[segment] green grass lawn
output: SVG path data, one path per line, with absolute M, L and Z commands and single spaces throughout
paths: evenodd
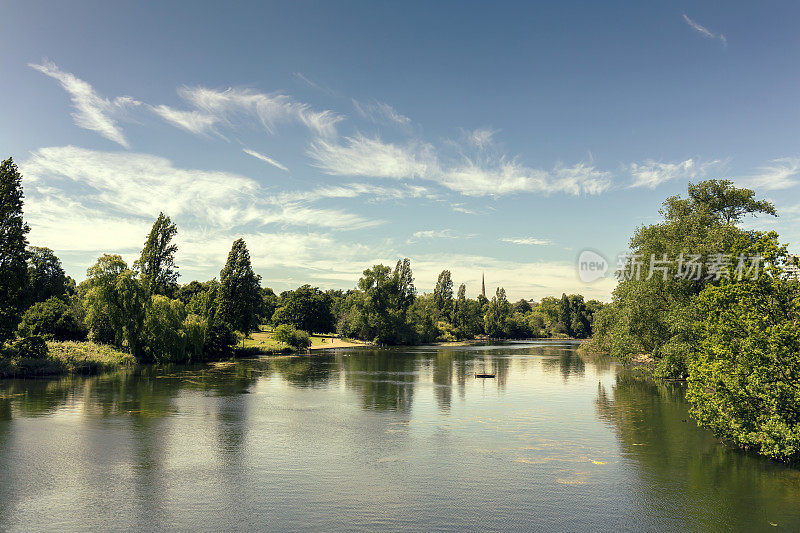
M 290 348 L 285 344 L 275 340 L 272 337 L 273 328 L 262 326 L 261 331 L 257 332 L 251 333 L 249 337 L 244 340 L 243 344 L 245 348 L 251 348 L 255 347 L 259 348 L 266 353 L 278 353 L 286 351 Z M 310 337 L 312 346 L 324 346 L 330 343 L 331 335 L 314 335 Z M 238 346 L 242 346 L 242 341 L 240 337 Z

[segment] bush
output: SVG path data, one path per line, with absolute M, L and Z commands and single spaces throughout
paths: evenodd
M 45 339 L 39 336 L 29 336 L 16 340 L 12 346 L 12 352 L 16 358 L 45 359 L 48 355 L 48 348 Z
M 56 297 L 51 297 L 45 301 L 36 303 L 29 308 L 24 314 L 18 329 L 22 336 L 41 336 L 49 339 L 62 341 L 71 340 L 84 340 L 87 332 L 76 316 L 73 309 L 62 300 Z
M 216 318 L 208 328 L 203 347 L 203 351 L 206 356 L 210 358 L 219 358 L 229 356 L 233 353 L 232 348 L 237 342 L 236 336 L 229 324 Z
M 311 345 L 311 341 L 307 332 L 301 330 L 297 330 L 293 327 L 287 324 L 283 324 L 276 328 L 273 334 L 274 339 L 287 345 L 295 349 L 307 348 Z

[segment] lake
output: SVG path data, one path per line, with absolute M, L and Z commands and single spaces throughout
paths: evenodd
M 266 358 L 204 366 L 142 369 L 93 377 L 0 381 L 0 530 L 179 530 L 364 531 L 408 529 L 422 531 L 538 530 L 543 531 L 800 530 L 800 470 L 729 449 L 691 421 L 680 385 L 669 386 L 643 381 L 609 360 L 582 360 L 574 343 L 545 341 L 462 347 L 425 347 L 379 350 L 353 349 L 309 357 Z M 496 372 L 496 378 L 474 378 L 475 371 Z

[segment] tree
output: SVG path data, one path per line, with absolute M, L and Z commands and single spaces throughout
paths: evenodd
M 438 277 L 434 292 L 434 303 L 441 315 L 446 320 L 452 320 L 453 302 L 453 283 L 451 278 L 451 274 L 449 270 L 443 270 Z
M 494 338 L 507 338 L 510 333 L 509 321 L 511 313 L 511 306 L 507 299 L 504 288 L 498 288 L 487 309 L 484 321 L 486 334 Z
M 60 261 L 50 248 L 29 246 L 28 271 L 30 281 L 29 298 L 30 303 L 42 302 L 54 296 L 59 297 L 63 296 L 68 292 L 69 286 L 68 278 L 65 274 Z
M 0 163 L 0 345 L 11 339 L 20 320 L 29 283 L 27 263 L 28 253 L 26 236 L 30 229 L 23 219 L 23 194 L 21 182 L 22 177 L 12 159 L 10 158 Z
M 172 291 L 178 278 L 177 267 L 174 263 L 174 256 L 177 250 L 177 245 L 171 242 L 177 231 L 176 225 L 170 219 L 161 212 L 153 225 L 144 245 L 140 258 L 134 262 L 134 269 L 141 273 L 142 279 L 150 294 L 166 294 Z
M 630 241 L 631 257 L 626 266 L 624 277 L 614 291 L 611 304 L 602 314 L 603 323 L 596 336 L 596 343 L 610 349 L 612 356 L 625 360 L 642 353 L 651 354 L 656 361 L 658 374 L 666 377 L 683 378 L 687 372 L 686 356 L 697 340 L 691 315 L 694 301 L 705 287 L 719 284 L 721 280 L 705 275 L 680 275 L 678 263 L 672 263 L 664 272 L 650 275 L 655 264 L 649 261 L 666 257 L 674 259 L 695 257 L 698 264 L 706 264 L 711 256 L 722 254 L 733 254 L 737 243 L 752 238 L 750 233 L 736 226 L 743 216 L 761 214 L 775 215 L 774 206 L 767 201 L 754 199 L 754 191 L 734 187 L 728 180 L 710 180 L 688 185 L 688 198 L 674 196 L 666 199 L 661 210 L 663 222 L 638 228 Z
M 289 324 L 282 324 L 276 328 L 272 338 L 287 345 L 295 349 L 307 348 L 312 344 L 308 333 L 304 331 L 295 329 L 294 327 Z
M 83 340 L 86 336 L 86 330 L 69 305 L 59 298 L 53 296 L 44 301 L 36 303 L 26 310 L 19 326 L 20 333 L 24 336 L 39 336 L 60 341 L 75 340 Z
M 142 360 L 142 354 L 145 321 L 150 302 L 146 289 L 136 277 L 134 271 L 126 270 L 117 277 L 111 297 L 110 306 L 112 318 L 112 324 L 115 324 L 126 344 L 131 354 L 138 360 Z
M 260 277 L 253 272 L 249 254 L 244 239 L 237 239 L 233 244 L 225 265 L 220 274 L 220 287 L 218 297 L 218 310 L 219 318 L 230 325 L 236 330 L 246 335 L 258 327 L 262 310 L 262 299 L 260 287 Z
M 696 184 L 689 184 L 688 189 L 689 196 L 695 203 L 708 206 L 711 211 L 719 216 L 725 224 L 738 223 L 745 214 L 767 214 L 778 217 L 777 212 L 773 204 L 765 200 L 755 200 L 755 191 L 744 188 L 736 188 L 730 180 L 707 180 Z
M 184 322 L 187 316 L 183 303 L 179 300 L 174 300 L 162 295 L 156 295 L 151 298 L 150 304 L 147 308 L 146 318 L 144 326 L 144 352 L 147 359 L 151 361 L 182 361 L 186 358 L 187 337 L 184 331 Z M 194 342 L 199 342 L 197 338 Z
M 91 339 L 97 342 L 121 346 L 124 340 L 121 331 L 121 325 L 113 322 L 112 309 L 116 301 L 114 293 L 117 277 L 128 270 L 128 265 L 119 255 L 103 254 L 93 266 L 87 269 L 87 280 L 80 285 L 81 292 L 85 292 L 83 302 L 86 313 L 85 321 L 89 331 Z
M 763 270 L 756 279 L 725 280 L 718 286 L 710 285 L 703 290 L 696 302 L 698 342 L 690 359 L 687 397 L 691 404 L 691 411 L 701 425 L 710 429 L 719 437 L 740 447 L 778 460 L 800 461 L 800 326 L 800 286 L 796 281 L 783 279 L 774 273 Z M 778 246 L 776 233 L 757 235 L 753 244 L 773 266 L 786 259 L 785 247 Z
M 331 312 L 331 300 L 329 296 L 317 288 L 306 284 L 293 291 L 285 291 L 280 298 L 280 307 L 276 310 L 272 319 L 275 324 L 288 324 L 296 328 L 312 333 L 321 333 L 333 331 L 335 327 L 334 318 Z

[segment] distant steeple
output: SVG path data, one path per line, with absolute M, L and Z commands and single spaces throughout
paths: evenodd
M 482 273 L 482 286 L 481 293 L 484 298 L 486 298 L 485 287 L 485 275 L 486 274 Z

